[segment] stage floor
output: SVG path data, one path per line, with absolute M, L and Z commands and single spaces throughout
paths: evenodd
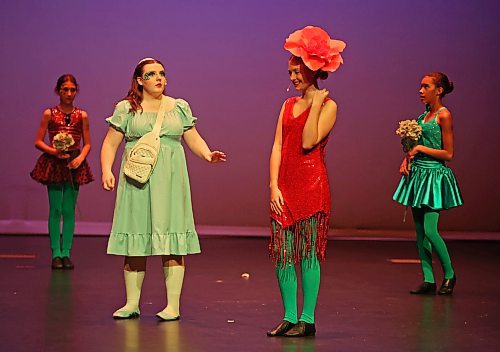
M 420 283 L 420 269 L 417 263 L 415 243 L 407 241 L 352 241 L 332 240 L 328 242 L 327 260 L 322 267 L 322 280 L 316 314 L 317 337 L 292 339 L 266 337 L 266 331 L 281 320 L 283 312 L 273 266 L 267 255 L 267 239 L 261 238 L 201 237 L 203 254 L 186 257 L 187 268 L 181 306 L 181 321 L 160 323 L 154 314 L 165 307 L 165 287 L 159 258 L 150 258 L 141 300 L 141 318 L 136 320 L 118 321 L 111 319 L 111 313 L 125 303 L 121 257 L 106 255 L 106 237 L 75 237 L 72 255 L 75 271 L 52 271 L 48 237 L 42 236 L 0 236 L 0 305 L 1 309 L 0 338 L 0 351 L 65 351 L 69 352 L 98 351 L 150 352 L 161 351 L 309 351 L 498 351 L 500 342 L 500 282 L 497 275 L 500 270 L 500 241 L 448 241 L 458 280 L 453 297 L 422 297 L 410 295 L 408 291 Z M 440 268 L 436 268 L 436 279 L 440 284 L 442 277 Z M 394 263 L 398 259 L 410 260 L 406 263 Z M 248 279 L 242 278 L 243 272 L 250 275 Z

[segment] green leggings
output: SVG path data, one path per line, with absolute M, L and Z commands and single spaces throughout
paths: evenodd
M 320 283 L 320 264 L 315 254 L 315 249 L 312 247 L 309 258 L 303 258 L 300 262 L 302 281 L 303 307 L 302 313 L 299 320 L 308 323 L 314 323 L 314 316 L 319 289 Z M 297 275 L 295 267 L 292 263 L 287 263 L 283 268 L 279 264 L 276 270 L 279 285 L 285 312 L 283 319 L 292 323 L 297 323 Z
M 451 279 L 454 275 L 450 257 L 445 243 L 438 231 L 439 212 L 426 207 L 424 208 L 412 208 L 413 216 L 416 228 L 417 244 L 418 252 L 421 262 L 422 270 L 425 282 L 435 283 L 432 267 L 432 251 L 435 250 L 440 261 L 444 274 L 444 279 Z
M 49 214 L 48 225 L 50 241 L 52 252 L 52 258 L 69 256 L 73 239 L 75 224 L 75 207 L 79 189 L 79 185 L 73 185 L 69 183 L 48 185 L 49 208 Z M 61 245 L 61 216 L 63 221 L 62 232 L 62 248 Z

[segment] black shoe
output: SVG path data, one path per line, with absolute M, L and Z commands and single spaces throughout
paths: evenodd
M 451 295 L 453 292 L 454 287 L 456 283 L 456 275 L 454 275 L 453 278 L 449 279 L 444 279 L 440 288 L 438 292 L 439 295 Z
M 63 269 L 69 270 L 73 270 L 74 269 L 74 265 L 70 259 L 70 258 L 66 256 L 62 258 L 62 265 Z
M 297 337 L 314 336 L 316 331 L 314 323 L 308 323 L 301 321 L 299 321 L 295 326 L 283 335 L 283 336 L 288 337 Z
M 411 294 L 426 295 L 435 295 L 437 286 L 435 283 L 424 282 L 415 289 L 410 291 Z
M 267 331 L 267 336 L 273 337 L 274 336 L 282 336 L 287 332 L 294 327 L 295 324 L 287 321 L 283 321 L 273 329 L 269 331 Z
M 63 269 L 63 263 L 60 257 L 56 257 L 52 259 L 51 268 L 54 270 Z

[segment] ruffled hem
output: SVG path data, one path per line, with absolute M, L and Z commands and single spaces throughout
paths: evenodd
M 276 266 L 280 265 L 284 267 L 289 264 L 295 264 L 305 258 L 309 258 L 313 249 L 319 261 L 324 261 L 326 250 L 329 218 L 327 214 L 320 212 L 308 218 L 298 221 L 291 226 L 283 228 L 279 222 L 271 217 L 271 236 L 269 244 L 269 254 Z
M 89 165 L 86 159 L 82 162 L 78 168 L 74 169 L 68 169 L 68 162 L 78 155 L 80 151 L 76 150 L 72 158 L 68 159 L 58 159 L 57 157 L 44 153 L 40 155 L 33 169 L 30 173 L 32 179 L 42 184 L 46 185 L 66 183 L 71 183 L 81 185 L 87 184 L 95 180 L 94 178 Z
M 435 210 L 448 209 L 462 205 L 463 201 L 459 187 L 455 177 L 451 169 L 439 163 L 439 166 L 431 167 L 420 166 L 414 163 L 409 177 L 403 176 L 392 199 L 406 206 L 418 208 L 425 206 Z
M 111 234 L 108 242 L 107 253 L 115 255 L 134 256 L 172 255 L 183 255 L 200 253 L 201 251 L 197 233 L 193 231 L 189 231 L 184 233 L 150 234 L 137 234 L 115 233 Z

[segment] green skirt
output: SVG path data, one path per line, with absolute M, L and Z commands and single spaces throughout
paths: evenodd
M 420 160 L 418 159 L 412 162 L 410 176 L 403 176 L 396 191 L 393 196 L 394 200 L 404 205 L 416 208 L 427 207 L 436 210 L 444 210 L 462 205 L 463 201 L 457 181 L 451 169 L 439 161 L 431 160 Z
M 112 228 L 108 243 L 107 253 L 116 255 L 133 256 L 170 255 L 182 255 L 200 253 L 201 251 L 193 216 L 189 180 L 184 150 L 179 140 L 167 137 L 162 137 L 160 151 L 156 165 L 148 182 L 141 186 L 132 183 L 124 176 L 123 167 L 126 153 L 135 145 L 136 141 L 127 143 L 122 161 L 117 191 L 117 195 Z

